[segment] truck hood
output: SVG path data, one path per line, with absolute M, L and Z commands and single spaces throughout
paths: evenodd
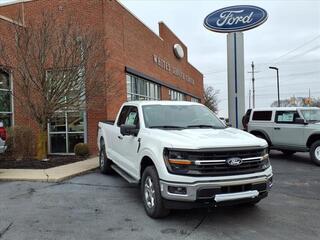
M 161 140 L 162 144 L 166 147 L 177 148 L 197 149 L 206 148 L 215 148 L 238 147 L 253 147 L 260 146 L 262 147 L 267 146 L 267 142 L 264 140 L 256 137 L 244 131 L 232 128 L 227 128 L 225 129 L 195 129 L 173 130 L 152 129 L 151 132 L 152 135 Z

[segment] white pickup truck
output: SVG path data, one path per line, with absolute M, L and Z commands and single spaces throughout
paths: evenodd
M 109 173 L 114 170 L 131 183 L 140 184 L 142 197 L 146 212 L 150 217 L 157 218 L 165 216 L 169 213 L 169 209 L 201 207 L 209 207 L 230 204 L 255 204 L 267 195 L 272 185 L 272 169 L 270 165 L 266 141 L 241 130 L 228 127 L 213 113 L 202 104 L 190 102 L 160 101 L 142 101 L 138 102 L 127 102 L 121 107 L 115 122 L 100 122 L 98 130 L 98 145 L 100 153 L 100 168 L 102 173 Z

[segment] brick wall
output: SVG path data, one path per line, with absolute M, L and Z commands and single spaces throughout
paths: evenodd
M 126 101 L 126 80 L 125 67 L 129 67 L 146 75 L 163 82 L 199 98 L 202 99 L 203 81 L 203 75 L 188 62 L 188 49 L 180 39 L 162 22 L 159 23 L 159 35 L 153 32 L 115 0 L 40 0 L 35 0 L 23 3 L 10 5 L 5 7 L 0 7 L 0 15 L 13 19 L 18 20 L 16 15 L 24 12 L 24 18 L 26 23 L 31 19 L 35 21 L 40 18 L 41 14 L 46 11 L 59 15 L 59 20 L 62 24 L 67 17 L 73 16 L 80 26 L 95 28 L 100 32 L 104 32 L 105 38 L 105 46 L 109 54 L 105 63 L 105 81 L 107 86 L 112 82 L 113 87 L 100 96 L 93 99 L 87 113 L 88 144 L 92 153 L 96 153 L 96 141 L 97 125 L 100 120 L 110 120 L 114 119 L 122 103 Z M 194 80 L 194 85 L 159 67 L 153 60 L 154 55 L 159 56 L 172 66 L 180 69 Z M 27 116 L 22 114 L 21 106 L 15 103 L 15 124 L 21 125 L 28 124 L 32 124 Z M 183 59 L 177 59 L 173 52 L 173 45 L 178 43 L 183 47 L 185 56 Z M 161 95 L 163 100 L 169 99 L 168 87 L 161 87 Z M 0 30 L 6 28 L 10 23 L 0 18 Z M 105 85 L 100 87 L 108 89 Z M 190 100 L 190 96 L 186 99 Z

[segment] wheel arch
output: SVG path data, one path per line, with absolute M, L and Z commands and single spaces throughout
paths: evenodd
M 315 133 L 310 136 L 309 137 L 306 144 L 306 145 L 309 149 L 313 143 L 318 140 L 320 140 L 320 132 L 316 133 Z
M 140 164 L 140 180 L 145 169 L 149 166 L 155 166 L 156 168 L 156 165 L 153 160 L 152 160 L 150 156 L 146 155 L 142 157 Z
M 252 134 L 256 136 L 258 135 L 262 135 L 266 140 L 268 143 L 270 147 L 272 144 L 271 140 L 268 134 L 263 130 L 253 130 L 249 132 L 251 133 L 249 134 Z

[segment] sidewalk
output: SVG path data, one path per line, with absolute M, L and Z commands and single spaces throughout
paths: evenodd
M 0 169 L 0 181 L 31 181 L 54 182 L 59 182 L 64 180 L 84 173 L 97 168 L 99 162 L 97 157 L 74 163 L 52 168 L 40 170 L 36 169 L 37 170 L 27 169 Z

